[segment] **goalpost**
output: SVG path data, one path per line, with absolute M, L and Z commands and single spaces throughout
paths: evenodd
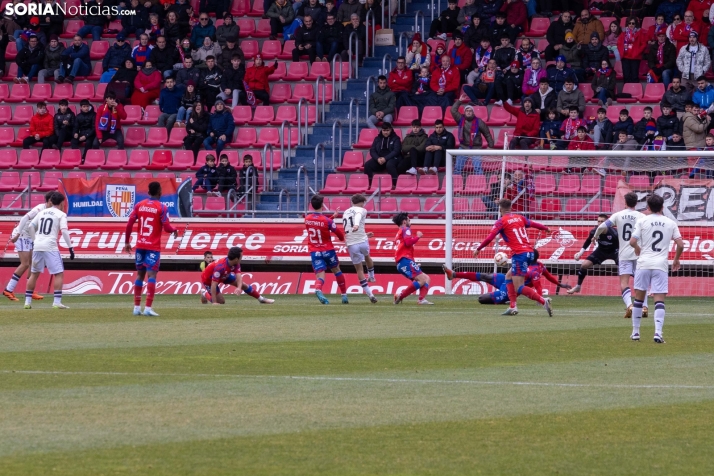
M 596 246 L 593 242 L 580 261 L 573 257 L 580 249 L 601 213 L 607 215 L 625 208 L 624 195 L 631 191 L 638 194 L 637 210 L 646 211 L 646 197 L 652 193 L 662 195 L 665 205 L 664 213 L 678 223 L 686 246 L 681 258 L 682 270 L 670 275 L 670 296 L 714 296 L 714 287 L 709 279 L 714 273 L 714 151 L 595 151 L 505 150 L 450 150 L 446 151 L 445 204 L 446 212 L 445 265 L 460 271 L 507 272 L 507 267 L 498 268 L 493 260 L 495 252 L 504 251 L 510 257 L 508 246 L 497 239 L 483 250 L 476 261 L 472 252 L 486 236 L 499 215 L 497 201 L 503 197 L 513 200 L 513 210 L 545 224 L 551 229 L 548 233 L 529 228 L 529 239 L 539 251 L 541 259 L 562 282 L 575 285 L 580 264 Z M 615 262 L 606 261 L 589 269 L 583 288 L 583 294 L 618 296 L 620 292 Z M 470 283 L 446 280 L 447 293 L 476 294 L 490 291 L 486 283 Z M 544 286 L 545 292 L 556 292 L 552 286 Z M 460 173 L 455 172 L 455 164 L 458 159 Z M 670 264 L 674 254 L 674 246 L 670 250 Z

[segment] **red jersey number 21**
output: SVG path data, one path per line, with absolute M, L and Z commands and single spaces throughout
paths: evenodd
M 525 243 L 529 243 L 529 240 L 527 232 L 525 228 L 518 228 L 514 229 L 514 234 L 519 243 L 521 244 Z
M 318 229 L 310 228 L 309 231 L 309 239 L 312 244 L 322 244 L 322 237 L 320 232 Z

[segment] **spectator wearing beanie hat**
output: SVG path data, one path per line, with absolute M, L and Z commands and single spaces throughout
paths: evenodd
M 506 99 L 511 105 L 514 100 L 520 99 L 523 95 L 522 89 L 524 73 L 520 68 L 520 64 L 516 59 L 510 64 L 510 68 L 505 72 L 502 82 L 496 82 L 500 87 L 500 91 L 498 95 L 500 99 L 496 104 L 502 103 L 502 99 Z
M 565 56 L 559 55 L 556 59 L 556 68 L 549 68 L 547 71 L 548 82 L 555 92 L 559 93 L 563 88 L 565 81 L 569 79 L 576 85 L 579 83 L 577 77 L 572 69 L 567 67 Z
M 451 65 L 456 67 L 460 72 L 462 83 L 470 68 L 473 57 L 473 53 L 470 49 L 463 41 L 463 35 L 460 31 L 456 31 L 453 36 L 454 43 L 448 54 L 451 59 Z
M 565 57 L 566 62 L 568 65 L 574 72 L 577 77 L 579 82 L 584 82 L 584 69 L 582 68 L 581 55 L 582 54 L 581 45 L 575 41 L 575 37 L 571 32 L 566 33 L 565 42 L 560 50 L 560 54 Z
M 222 49 L 226 47 L 226 44 L 229 38 L 239 38 L 240 30 L 239 26 L 233 21 L 233 17 L 230 12 L 226 12 L 223 17 L 224 23 L 216 28 L 216 40 Z
M 22 48 L 26 46 L 28 41 L 31 36 L 37 36 L 39 44 L 43 45 L 43 48 L 47 43 L 47 38 L 44 32 L 40 28 L 40 22 L 39 17 L 31 17 L 29 24 L 26 28 L 15 30 L 13 34 L 18 52 L 22 50 Z
M 110 47 L 102 60 L 103 73 L 100 80 L 100 83 L 109 83 L 117 70 L 121 68 L 127 58 L 130 58 L 132 54 L 132 48 L 126 41 L 126 36 L 121 32 L 116 35 L 116 42 Z

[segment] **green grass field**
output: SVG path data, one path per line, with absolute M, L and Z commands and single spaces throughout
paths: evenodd
M 501 474 L 711 475 L 714 443 L 714 326 L 711 299 L 670 299 L 662 346 L 652 343 L 653 319 L 643 319 L 642 342 L 630 342 L 631 321 L 623 319 L 620 298 L 556 297 L 554 318 L 530 302 L 522 303 L 518 317 L 500 317 L 505 307 L 479 306 L 473 297 L 434 297 L 435 307 L 418 307 L 413 297 L 399 307 L 386 298 L 372 306 L 361 296 L 353 296 L 351 305 L 320 306 L 313 297 L 278 296 L 274 306 L 260 305 L 249 297 L 228 296 L 227 306 L 200 306 L 197 297 L 159 296 L 154 306 L 161 318 L 132 317 L 131 297 L 64 297 L 70 311 L 50 310 L 51 295 L 26 312 L 16 303 L 0 302 L 0 475 L 199 474 L 206 475 Z

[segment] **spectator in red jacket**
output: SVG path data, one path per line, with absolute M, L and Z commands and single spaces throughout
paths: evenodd
M 457 68 L 460 72 L 462 81 L 464 80 L 470 69 L 470 68 L 474 54 L 472 50 L 463 42 L 463 35 L 460 31 L 456 31 L 453 35 L 454 44 L 448 54 L 451 60 L 451 64 Z
M 577 130 L 577 139 L 571 140 L 568 146 L 568 150 L 595 150 L 595 146 L 593 141 L 587 134 L 587 130 L 585 126 L 580 126 Z
M 459 69 L 451 65 L 451 61 L 449 56 L 445 55 L 441 57 L 441 67 L 432 73 L 430 85 L 431 89 L 436 92 L 438 105 L 444 110 L 453 104 L 461 82 Z
M 621 58 L 624 81 L 626 83 L 639 83 L 639 69 L 647 43 L 646 33 L 639 28 L 639 20 L 634 17 L 629 17 L 626 22 L 626 27 L 618 39 L 618 50 Z
M 388 74 L 388 87 L 395 95 L 398 102 L 401 96 L 407 95 L 411 92 L 413 80 L 413 74 L 411 70 L 406 67 L 406 61 L 405 57 L 401 56 L 397 58 L 397 67 Z
M 248 85 L 255 99 L 262 101 L 263 105 L 270 105 L 270 97 L 269 76 L 277 70 L 278 61 L 276 60 L 272 67 L 265 66 L 262 58 L 260 55 L 256 55 L 253 66 L 246 69 L 244 80 Z
M 134 81 L 134 90 L 131 97 L 131 104 L 145 108 L 159 98 L 162 78 L 162 74 L 158 69 L 154 67 L 150 60 L 147 59 L 144 65 L 139 71 Z
M 506 0 L 500 9 L 500 11 L 506 13 L 506 31 L 512 44 L 515 44 L 517 36 L 523 31 L 524 27 L 527 27 L 527 9 L 523 0 Z
M 507 102 L 502 105 L 509 113 L 517 118 L 516 125 L 513 138 L 510 142 L 510 149 L 528 149 L 536 142 L 539 135 L 541 125 L 540 116 L 533 108 L 533 100 L 529 97 L 523 99 L 523 107 L 519 109 Z
M 37 111 L 30 120 L 30 135 L 23 140 L 23 149 L 28 149 L 38 142 L 42 142 L 42 150 L 50 148 L 54 142 L 54 125 L 53 116 L 48 113 L 47 107 L 45 102 L 40 102 L 36 104 Z
M 98 149 L 103 142 L 107 140 L 116 140 L 118 150 L 124 149 L 124 139 L 121 127 L 121 121 L 126 119 L 127 115 L 122 104 L 117 102 L 115 93 L 112 91 L 107 91 L 105 98 L 105 103 L 98 107 L 96 114 L 96 122 L 95 126 L 96 134 L 91 148 Z

